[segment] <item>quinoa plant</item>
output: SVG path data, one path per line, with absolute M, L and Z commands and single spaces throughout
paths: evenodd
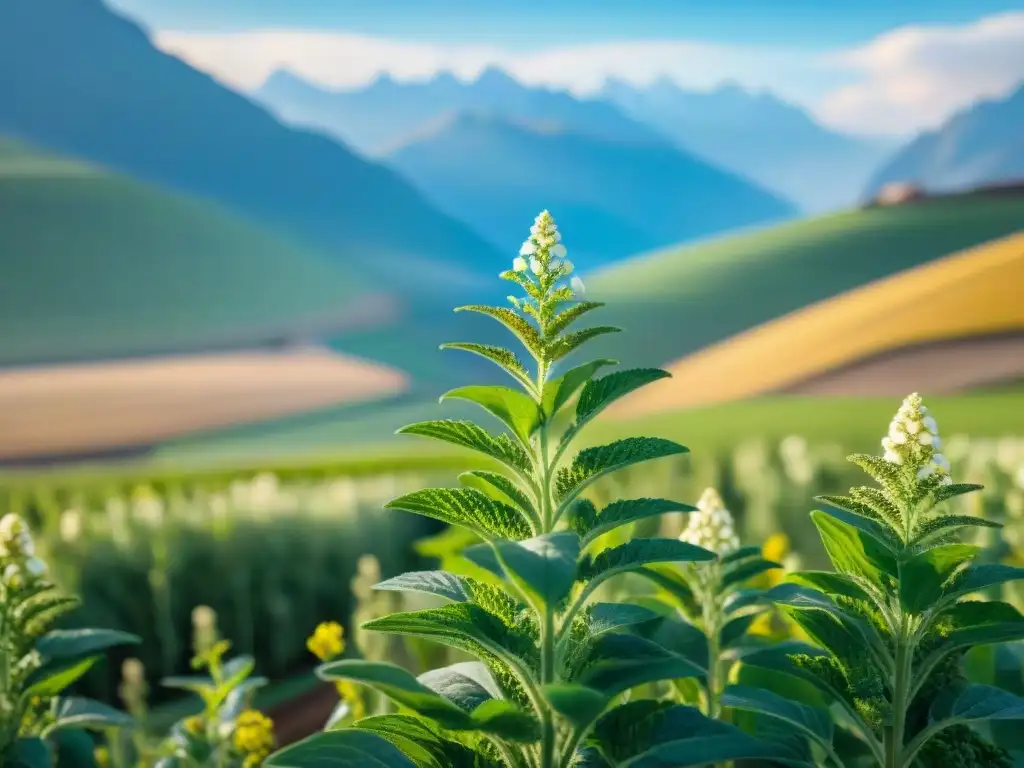
M 806 736 L 818 745 L 826 765 L 875 765 L 893 768 L 946 765 L 961 768 L 1010 768 L 1009 756 L 969 726 L 982 721 L 1024 718 L 1024 700 L 1000 688 L 967 682 L 962 669 L 962 658 L 971 647 L 1024 639 L 1024 615 L 1006 602 L 967 599 L 972 595 L 1024 577 L 1024 568 L 975 561 L 982 548 L 958 541 L 966 529 L 999 525 L 979 517 L 949 513 L 943 503 L 981 487 L 952 482 L 935 421 L 916 393 L 905 399 L 883 440 L 884 456 L 854 455 L 849 458 L 874 479 L 878 486 L 852 488 L 848 495 L 819 497 L 829 508 L 811 513 L 835 572 L 806 571 L 794 574 L 771 595 L 817 645 L 792 644 L 746 657 L 745 663 L 780 672 L 796 682 L 784 692 L 805 691 L 801 701 L 786 701 L 778 695 L 744 689 L 726 691 L 725 704 L 754 711 Z M 837 752 L 833 746 L 833 723 L 821 707 L 830 706 L 837 714 L 836 723 L 856 735 L 860 747 Z
M 601 550 L 601 535 L 639 520 L 694 508 L 672 501 L 644 498 L 615 501 L 599 510 L 581 495 L 594 481 L 622 467 L 686 452 L 686 447 L 665 439 L 632 437 L 570 453 L 571 446 L 587 425 L 613 401 L 669 374 L 657 369 L 627 370 L 594 377 L 613 360 L 599 359 L 558 372 L 561 363 L 588 340 L 619 330 L 605 325 L 570 331 L 576 321 L 602 305 L 579 299 L 583 284 L 574 276 L 552 216 L 541 213 L 511 270 L 501 274 L 526 295 L 509 297 L 510 307 L 472 306 L 460 308 L 496 319 L 516 336 L 533 360 L 529 369 L 507 348 L 471 343 L 444 345 L 482 356 L 501 367 L 519 386 L 466 386 L 443 396 L 477 403 L 508 430 L 496 436 L 470 421 L 440 420 L 414 424 L 399 431 L 433 438 L 485 454 L 500 471 L 474 470 L 460 476 L 462 487 L 421 490 L 396 499 L 387 506 L 431 517 L 470 531 L 481 540 L 464 551 L 467 557 L 500 580 L 491 583 L 443 571 L 408 573 L 378 585 L 380 589 L 418 591 L 447 598 L 443 607 L 389 615 L 363 625 L 376 631 L 429 638 L 477 658 L 416 676 L 393 664 L 342 659 L 319 668 L 324 679 L 346 679 L 379 690 L 404 708 L 402 713 L 366 718 L 347 728 L 322 732 L 269 758 L 268 766 L 356 765 L 551 768 L 558 766 L 699 766 L 773 751 L 735 727 L 707 718 L 699 710 L 669 701 L 623 700 L 634 687 L 694 674 L 693 663 L 647 638 L 638 630 L 658 615 L 635 604 L 593 602 L 594 591 L 610 579 L 654 563 L 713 561 L 714 552 L 677 539 L 639 538 Z
M 10 512 L 0 520 L 0 765 L 22 768 L 47 768 L 55 764 L 54 740 L 63 729 L 98 729 L 130 726 L 133 720 L 127 715 L 97 701 L 65 694 L 66 690 L 103 657 L 103 652 L 111 647 L 139 642 L 139 638 L 121 632 L 94 629 L 64 630 L 50 629 L 57 620 L 78 605 L 77 599 L 63 593 L 47 580 L 48 565 L 35 554 L 35 544 L 25 520 Z
M 653 565 L 645 569 L 645 575 L 661 587 L 658 597 L 672 606 L 681 616 L 681 620 L 671 615 L 654 637 L 663 645 L 688 657 L 702 674 L 675 681 L 676 696 L 684 703 L 696 703 L 707 716 L 717 718 L 722 714 L 722 695 L 732 667 L 746 649 L 758 641 L 747 632 L 768 606 L 763 599 L 766 590 L 755 588 L 751 583 L 754 578 L 782 566 L 763 557 L 761 548 L 754 546 L 741 547 L 733 519 L 716 490 L 708 487 L 704 492 L 679 539 L 716 553 L 720 559 L 710 562 L 697 562 L 680 565 Z

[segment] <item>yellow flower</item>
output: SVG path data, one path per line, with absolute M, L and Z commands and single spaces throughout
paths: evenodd
M 340 680 L 335 683 L 336 690 L 341 698 L 349 704 L 353 719 L 358 720 L 365 716 L 365 705 L 357 687 L 351 681 L 345 680 Z
M 781 563 L 789 551 L 789 538 L 783 533 L 777 533 L 770 536 L 765 542 L 762 548 L 763 557 L 768 560 Z
M 345 630 L 336 622 L 325 622 L 318 625 L 313 633 L 307 640 L 307 649 L 322 661 L 328 661 L 338 656 L 344 651 L 345 645 L 343 635 Z
M 109 749 L 105 746 L 99 746 L 94 749 L 93 755 L 95 763 L 101 768 L 107 768 L 111 765 Z
M 205 729 L 205 724 L 203 718 L 197 715 L 197 716 L 188 717 L 184 722 L 184 728 L 189 734 L 197 736 L 203 733 Z
M 769 610 L 758 615 L 751 624 L 748 631 L 752 634 L 763 636 L 770 636 L 774 633 L 772 615 Z
M 274 746 L 273 721 L 258 710 L 247 709 L 240 713 L 235 723 L 234 740 L 234 746 L 238 751 L 246 756 L 244 762 L 245 766 L 254 766 L 259 764 L 272 750 Z

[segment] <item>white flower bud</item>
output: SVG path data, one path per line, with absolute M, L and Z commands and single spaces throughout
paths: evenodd
M 543 270 L 543 266 L 539 260 L 535 258 L 531 258 L 530 263 L 530 268 L 532 272 L 536 275 L 540 275 Z
M 570 274 L 574 271 L 574 266 L 572 262 L 567 259 L 562 262 L 562 267 L 565 274 Z
M 893 464 L 897 465 L 902 464 L 902 456 L 894 451 L 890 450 L 885 453 L 883 458 L 887 461 Z
M 581 294 L 585 293 L 585 287 L 583 281 L 577 276 L 572 276 L 570 283 L 571 290 L 576 294 Z
M 936 420 L 930 416 L 926 416 L 923 420 L 923 424 L 927 429 L 930 432 L 934 435 L 938 435 L 938 428 Z M 924 406 L 922 406 L 922 413 L 924 410 Z
M 558 258 L 563 258 L 566 256 L 567 250 L 565 246 L 560 243 L 557 243 L 551 247 L 550 251 L 552 255 Z
M 527 263 L 525 259 L 521 257 L 516 257 L 513 262 L 513 270 L 516 272 L 524 272 L 527 268 Z
M 949 460 L 942 453 L 936 453 L 932 458 L 933 462 L 939 467 L 947 472 L 950 471 L 951 467 Z
M 932 433 L 927 431 L 922 431 L 918 436 L 918 440 L 921 445 L 930 445 L 934 442 L 934 437 Z
M 519 252 L 519 256 L 528 256 L 532 255 L 536 253 L 536 246 L 532 241 L 528 239 L 522 245 Z

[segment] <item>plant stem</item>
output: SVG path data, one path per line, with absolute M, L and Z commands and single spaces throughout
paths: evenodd
M 896 638 L 895 661 L 895 675 L 891 715 L 892 723 L 885 728 L 885 768 L 901 768 L 902 764 L 908 688 L 910 683 L 909 677 L 912 655 L 910 651 L 906 617 L 902 616 L 900 622 L 899 631 Z
M 538 439 L 539 466 L 541 474 L 539 486 L 541 506 L 541 535 L 550 533 L 553 526 L 552 511 L 551 468 L 548 463 L 549 459 L 548 430 L 546 423 L 539 428 Z M 541 649 L 541 686 L 547 685 L 555 681 L 556 656 L 555 652 L 557 639 L 555 628 L 554 606 L 545 602 L 540 631 Z M 541 756 L 541 768 L 553 768 L 556 764 L 556 735 L 553 714 L 545 702 L 541 715 L 542 733 Z M 542 394 L 549 367 L 545 360 L 538 360 L 537 390 Z

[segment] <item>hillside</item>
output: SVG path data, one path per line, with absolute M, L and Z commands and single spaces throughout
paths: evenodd
M 672 81 L 663 77 L 644 88 L 614 79 L 608 81 L 598 95 L 615 103 L 628 115 L 654 128 L 693 153 L 796 202 L 804 212 L 816 213 L 846 207 L 854 203 L 866 183 L 890 149 L 889 144 L 835 133 L 816 122 L 806 111 L 769 93 L 753 93 L 729 82 L 710 92 L 692 92 L 681 89 Z
M 867 186 L 865 197 L 873 195 L 884 184 L 892 182 L 911 182 L 930 190 L 948 190 L 966 188 L 999 181 L 1024 180 L 1024 84 L 1004 99 L 983 101 L 952 117 L 936 131 L 924 133 L 899 150 L 875 175 Z
M 339 332 L 373 319 L 356 297 L 365 294 L 365 285 L 356 272 L 328 262 L 321 253 L 295 246 L 212 205 L 150 187 L 88 164 L 40 152 L 18 142 L 0 140 L 0 321 L 0 366 L 244 346 L 280 339 L 302 340 L 317 332 Z
M 796 213 L 790 205 L 751 184 L 668 145 L 614 143 L 564 129 L 543 128 L 485 113 L 459 113 L 440 124 L 435 130 L 389 155 L 387 161 L 424 191 L 440 209 L 457 216 L 498 245 L 521 242 L 525 234 L 522 225 L 542 209 L 551 209 L 578 265 L 597 265 L 635 253 L 725 230 L 784 219 Z
M 668 366 L 674 376 L 622 401 L 614 413 L 622 418 L 743 399 L 780 391 L 841 395 L 891 395 L 915 391 L 930 394 L 946 394 L 1024 377 L 1024 305 L 1019 292 L 1024 283 L 1024 234 L 1016 234 L 918 266 L 815 304 L 759 326 L 696 353 Z
M 391 291 L 433 294 L 450 289 L 449 273 L 490 274 L 506 261 L 464 226 L 435 210 L 418 192 L 391 171 L 360 158 L 330 138 L 283 126 L 262 108 L 177 59 L 155 49 L 142 29 L 95 0 L 17 0 L 0 4 L 0 132 L 60 152 L 90 160 L 145 181 L 214 201 L 297 241 L 316 246 L 333 259 L 358 270 L 369 279 L 386 279 Z
M 642 336 L 645 343 L 622 348 L 613 337 L 588 344 L 590 353 L 618 358 L 628 365 L 662 365 L 776 318 L 870 282 L 1019 231 L 1024 223 L 1024 199 L 1011 197 L 959 197 L 893 207 L 851 211 L 637 257 L 604 269 L 587 280 L 589 298 L 610 302 L 602 321 L 622 326 L 635 337 Z
M 426 125 L 452 112 L 482 110 L 515 120 L 544 121 L 605 140 L 642 143 L 663 141 L 663 137 L 652 129 L 623 115 L 613 104 L 599 100 L 577 99 L 568 93 L 523 85 L 498 68 L 485 69 L 473 82 L 463 82 L 448 74 L 417 82 L 398 82 L 384 74 L 362 89 L 332 91 L 307 81 L 287 70 L 276 71 L 252 94 L 254 99 L 265 105 L 286 122 L 324 130 L 371 156 L 384 155 L 409 140 Z

